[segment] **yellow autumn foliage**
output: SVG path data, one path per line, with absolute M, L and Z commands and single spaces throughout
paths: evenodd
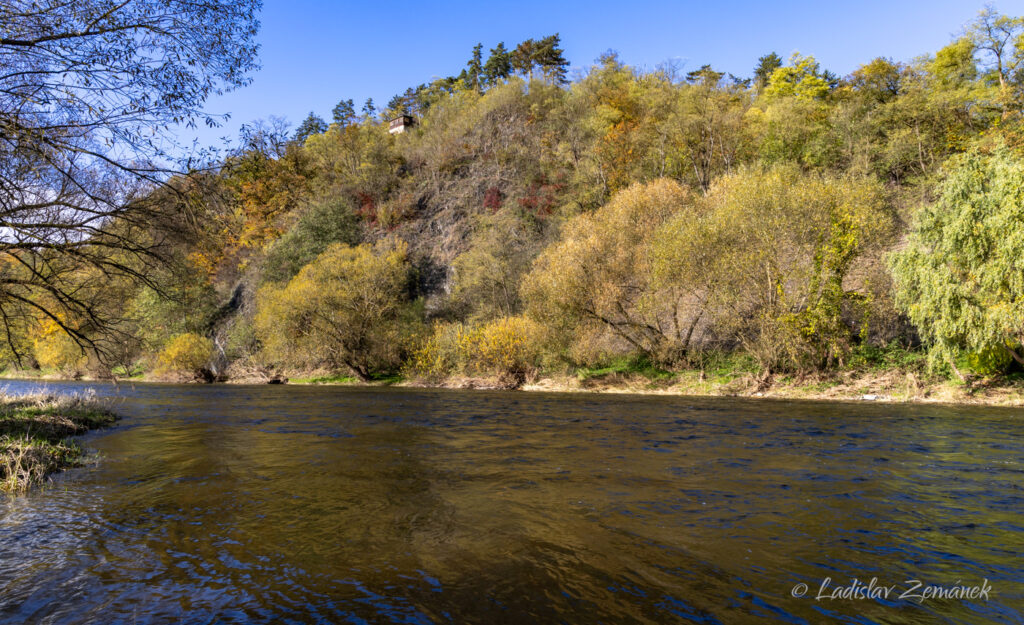
M 474 326 L 459 323 L 435 325 L 433 333 L 413 355 L 409 369 L 415 374 L 430 378 L 442 378 L 453 373 L 494 375 L 510 383 L 520 384 L 537 368 L 541 356 L 542 330 L 538 324 L 523 316 L 500 318 L 485 324 Z
M 158 360 L 159 369 L 168 372 L 176 372 L 195 373 L 207 365 L 212 355 L 214 347 L 212 340 L 194 333 L 183 333 L 175 336 L 168 341 L 159 355 Z
M 375 246 L 334 244 L 304 268 L 284 286 L 268 285 L 259 290 L 254 327 L 263 348 L 263 356 L 272 363 L 287 366 L 327 366 L 333 368 L 346 367 L 362 379 L 397 368 L 401 361 L 409 327 L 410 303 L 408 299 L 409 266 L 405 243 L 382 242 Z
M 33 341 L 33 352 L 40 367 L 65 371 L 78 371 L 87 364 L 87 357 L 81 346 L 62 329 L 58 323 L 51 319 L 46 319 L 39 324 L 38 332 Z

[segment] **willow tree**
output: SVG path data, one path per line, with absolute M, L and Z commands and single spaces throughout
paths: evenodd
M 892 267 L 897 288 L 896 303 L 908 316 L 931 347 L 933 357 L 946 360 L 956 370 L 954 359 L 958 352 L 967 351 L 990 361 L 1001 356 L 1024 364 L 1024 161 L 1006 148 L 998 148 L 989 154 L 973 151 L 950 159 L 935 203 L 924 207 L 917 216 L 905 248 L 892 256 Z
M 149 265 L 160 261 L 161 237 L 154 234 L 152 224 L 164 218 L 154 199 L 167 194 L 155 193 L 188 166 L 177 161 L 183 152 L 174 140 L 174 130 L 200 123 L 217 126 L 220 118 L 206 114 L 203 107 L 208 97 L 246 84 L 256 62 L 259 0 L 8 0 L 0 4 L 0 186 L 0 337 L 5 329 L 9 344 L 19 320 L 28 315 L 56 324 L 83 348 L 105 351 L 97 336 L 113 327 L 118 307 L 100 304 L 96 299 L 104 284 L 122 277 L 146 280 Z
M 353 247 L 340 243 L 333 244 L 285 285 L 268 284 L 258 291 L 255 328 L 267 361 L 284 366 L 346 368 L 363 380 L 370 380 L 372 375 L 397 369 L 410 338 L 408 329 L 415 326 L 416 313 L 408 298 L 410 271 L 405 243 L 392 244 L 385 241 L 373 246 L 366 244 Z
M 720 178 L 706 196 L 698 198 L 692 214 L 677 213 L 655 234 L 651 246 L 653 284 L 663 289 L 674 288 L 695 306 L 710 334 L 726 346 L 738 345 L 755 357 L 764 371 L 823 369 L 843 361 L 870 313 L 871 293 L 867 279 L 872 261 L 890 241 L 893 219 L 880 185 L 870 178 L 856 176 L 834 177 L 805 172 L 790 164 L 767 168 L 747 168 Z
M 529 315 L 561 338 L 577 360 L 598 360 L 605 345 L 619 346 L 666 363 L 673 362 L 685 354 L 692 336 L 693 318 L 700 313 L 674 285 L 659 290 L 652 282 L 651 242 L 660 227 L 673 216 L 688 210 L 693 201 L 690 190 L 669 179 L 659 179 L 646 184 L 636 183 L 614 195 L 606 205 L 595 211 L 577 216 L 566 224 L 559 239 L 540 254 L 523 283 L 523 295 Z

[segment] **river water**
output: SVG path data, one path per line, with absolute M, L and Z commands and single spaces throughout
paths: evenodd
M 1008 409 L 651 397 L 363 388 L 132 385 L 94 385 L 100 395 L 115 395 L 123 418 L 116 427 L 82 437 L 82 445 L 98 453 L 96 464 L 67 472 L 42 491 L 0 503 L 0 623 L 763 623 L 1024 623 L 1024 411 Z M 970 598 L 897 599 L 916 580 L 939 587 L 989 585 L 986 594 Z M 857 583 L 896 586 L 888 597 L 826 599 L 834 589 L 851 586 Z M 90 385 L 52 382 L 50 390 L 67 393 Z M 33 390 L 32 383 L 10 382 L 8 392 Z

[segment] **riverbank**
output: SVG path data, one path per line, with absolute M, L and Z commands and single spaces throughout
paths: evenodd
M 518 390 L 530 392 L 554 392 L 763 398 L 828 401 L 866 401 L 892 403 L 934 403 L 972 405 L 1024 406 L 1024 379 L 1009 377 L 973 380 L 969 384 L 916 372 L 897 370 L 850 371 L 806 376 L 766 376 L 741 372 L 687 371 L 671 373 L 654 369 L 641 371 L 610 369 L 603 370 L 583 370 L 572 373 L 539 375 L 514 388 L 499 377 L 454 376 L 440 380 L 387 378 L 379 381 L 364 382 L 352 377 L 305 372 L 289 380 L 288 384 L 415 387 L 478 390 Z
M 45 395 L 13 396 L 0 395 L 0 491 L 10 494 L 20 493 L 45 481 L 50 474 L 82 463 L 85 451 L 69 437 L 114 423 L 116 417 L 105 404 L 91 397 L 78 395 L 58 396 Z
M 672 380 L 657 380 L 635 375 L 615 375 L 594 379 L 570 375 L 544 376 L 523 384 L 518 390 L 530 392 L 554 392 L 652 395 L 762 398 L 827 401 L 863 401 L 904 404 L 922 404 L 926 403 L 1004 406 L 1024 406 L 1024 383 L 1017 381 L 1000 383 L 982 382 L 969 386 L 948 381 L 924 382 L 912 375 L 886 374 L 872 374 L 796 379 L 792 378 L 713 380 L 695 374 L 679 376 Z M 454 378 L 437 384 L 420 381 L 403 381 L 400 386 L 472 389 L 505 389 L 496 378 Z
M 827 401 L 866 401 L 890 403 L 936 403 L 969 405 L 1024 406 L 1024 376 L 1006 376 L 974 379 L 968 384 L 916 371 L 889 369 L 848 371 L 802 376 L 765 376 L 750 372 L 723 370 L 669 372 L 650 368 L 645 369 L 612 367 L 603 369 L 535 375 L 517 387 L 498 377 L 474 376 L 452 376 L 442 379 L 407 378 L 395 375 L 366 382 L 352 376 L 321 370 L 287 372 L 283 375 L 238 377 L 223 382 L 229 384 L 275 384 L 373 387 L 382 386 L 476 390 L 517 390 L 529 392 L 552 392 L 764 398 Z M 34 380 L 42 382 L 73 379 L 55 372 L 23 371 L 3 371 L 0 379 Z M 126 378 L 117 378 L 117 382 L 148 383 L 182 383 L 196 381 L 185 377 L 172 378 L 147 374 Z M 87 376 L 75 376 L 77 381 L 111 381 Z

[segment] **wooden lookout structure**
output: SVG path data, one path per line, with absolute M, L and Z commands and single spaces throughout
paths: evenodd
M 389 121 L 389 133 L 394 134 L 403 133 L 407 128 L 412 127 L 415 123 L 414 118 L 410 115 L 401 115 Z

